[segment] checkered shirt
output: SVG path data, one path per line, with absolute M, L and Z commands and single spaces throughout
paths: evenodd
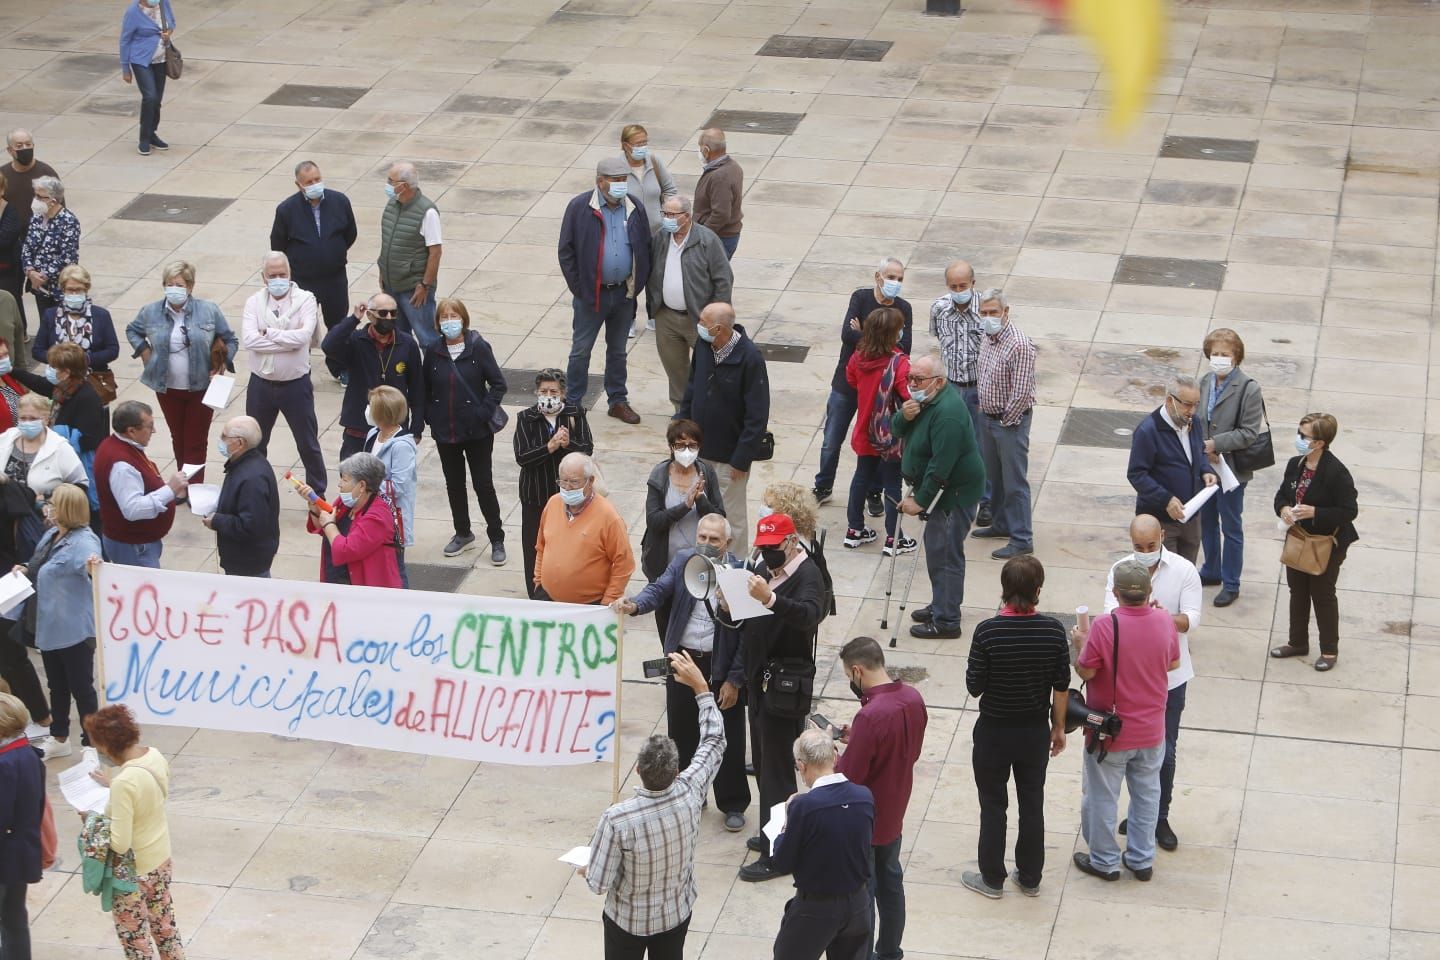
M 1035 345 L 1012 323 L 1007 323 L 996 337 L 983 336 L 980 352 L 977 384 L 980 408 L 983 414 L 999 418 L 1004 426 L 1015 426 L 1035 402 Z
M 978 293 L 972 296 L 970 303 L 964 308 L 958 307 L 948 293 L 933 302 L 930 311 L 930 332 L 939 342 L 947 369 L 947 379 L 953 382 L 970 384 L 976 382 L 982 335 L 978 311 Z

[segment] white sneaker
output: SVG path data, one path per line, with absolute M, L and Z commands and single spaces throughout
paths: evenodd
M 73 754 L 73 746 L 68 740 L 62 741 L 51 738 L 42 745 L 42 760 L 47 761 L 54 759 L 68 757 Z

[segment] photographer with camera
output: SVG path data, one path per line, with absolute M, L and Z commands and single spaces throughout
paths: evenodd
M 697 524 L 695 547 L 679 550 L 661 575 L 632 599 L 618 599 L 611 607 L 618 613 L 629 615 L 648 613 L 668 604 L 670 613 L 663 646 L 666 657 L 682 650 L 695 664 L 714 692 L 725 728 L 726 750 L 714 783 L 715 803 L 724 816 L 725 829 L 735 833 L 743 829 L 751 795 L 744 768 L 746 725 L 740 693 L 745 681 L 737 630 L 713 619 L 710 610 L 686 588 L 685 565 L 698 554 L 719 565 L 740 566 L 740 561 L 730 552 L 732 529 L 726 517 L 712 512 L 701 518 Z M 668 732 L 677 747 L 680 767 L 688 766 L 698 746 L 698 703 L 688 687 L 672 673 L 666 680 L 666 711 Z
M 1081 828 L 1090 852 L 1073 854 L 1073 863 L 1083 872 L 1107 881 L 1118 881 L 1121 862 L 1140 882 L 1152 879 L 1160 788 L 1160 768 L 1165 754 L 1165 715 L 1169 671 L 1180 665 L 1180 645 L 1174 621 L 1169 613 L 1150 605 L 1151 577 L 1144 563 L 1131 559 L 1116 564 L 1112 571 L 1113 593 L 1119 605 L 1114 612 L 1094 620 L 1076 662 L 1076 672 L 1086 683 L 1086 704 L 1093 712 L 1111 715 L 1097 729 L 1087 729 L 1082 778 Z M 1121 782 L 1129 787 L 1130 810 L 1127 846 L 1123 858 L 1116 839 L 1116 817 Z

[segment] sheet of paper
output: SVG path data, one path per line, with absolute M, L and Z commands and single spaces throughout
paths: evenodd
M 191 510 L 195 515 L 203 517 L 209 516 L 216 512 L 221 490 L 221 486 L 214 484 L 189 484 L 188 489 L 188 496 Z
M 1181 522 L 1188 522 L 1210 498 L 1219 492 L 1220 488 L 1217 484 L 1205 487 L 1185 504 Z
M 186 464 L 182 465 L 180 472 L 186 477 L 187 481 L 191 479 L 202 470 L 205 468 L 205 464 Z
M 0 578 L 0 612 L 8 612 L 14 609 L 35 592 L 30 582 L 23 572 L 13 571 Z
M 228 405 L 235 382 L 235 378 L 231 376 L 217 375 L 211 379 L 202 401 L 204 405 L 216 410 L 222 410 Z
M 1224 493 L 1228 493 L 1239 487 L 1239 482 L 1225 458 L 1221 456 L 1215 467 L 1219 478 L 1221 489 Z
M 58 775 L 58 782 L 67 801 L 78 811 L 85 813 L 96 811 L 104 811 L 108 805 L 110 790 L 92 779 L 90 773 L 100 768 L 97 760 L 86 755 L 81 761 Z
M 772 615 L 772 611 L 749 595 L 748 588 L 749 571 L 741 568 L 719 567 L 717 571 L 718 586 L 726 601 L 732 620 L 741 620 Z
M 578 868 L 587 867 L 590 861 L 592 851 L 590 845 L 584 845 L 573 848 L 557 859 L 561 862 L 566 863 Z
M 787 807 L 785 801 L 772 806 L 769 819 L 762 831 L 769 841 L 769 855 L 774 856 L 774 848 L 776 839 L 785 830 L 787 815 Z

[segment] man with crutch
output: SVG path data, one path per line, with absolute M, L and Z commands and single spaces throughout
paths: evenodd
M 971 418 L 961 395 L 947 386 L 944 361 L 934 352 L 913 360 L 907 381 L 911 396 L 894 415 L 891 431 L 903 444 L 901 472 L 911 490 L 898 506 L 906 516 L 919 516 L 925 523 L 923 538 L 932 599 L 930 605 L 914 610 L 911 636 L 926 639 L 955 639 L 961 637 L 960 608 L 963 601 L 965 569 L 963 546 L 984 488 L 985 475 Z

